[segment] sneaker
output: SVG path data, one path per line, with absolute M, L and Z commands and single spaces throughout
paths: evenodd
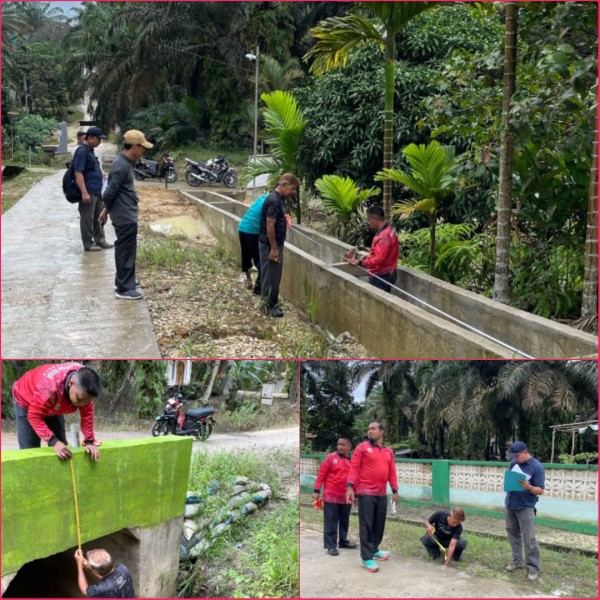
M 97 252 L 102 250 L 102 247 L 99 246 L 94 244 L 89 247 L 84 248 L 84 251 L 87 252 Z
M 383 551 L 379 550 L 372 557 L 376 560 L 384 561 L 389 559 L 390 557 L 390 552 Z
M 521 564 L 512 563 L 505 567 L 505 571 L 509 572 L 513 572 L 516 570 L 523 568 L 523 565 Z
M 338 552 L 337 548 L 329 548 L 328 550 L 328 554 L 332 556 L 338 556 L 339 554 L 339 550 Z
M 376 572 L 380 569 L 379 568 L 373 560 L 362 560 L 362 566 L 368 570 L 370 572 Z
M 94 244 L 102 249 L 109 249 L 114 247 L 114 244 L 111 244 L 105 241 L 103 242 L 96 242 L 98 243 Z
M 137 289 L 135 290 L 130 290 L 122 292 L 115 292 L 115 297 L 120 299 L 133 300 L 139 300 L 143 298 L 143 293 Z
M 528 581 L 532 582 L 537 580 L 539 576 L 539 573 L 537 572 L 529 571 L 528 576 Z
M 283 311 L 279 306 L 276 306 L 270 310 L 269 315 L 272 317 L 278 318 L 282 318 L 284 316 L 284 312 Z
M 141 290 L 141 284 L 140 282 L 136 280 L 135 284 L 136 288 L 134 289 L 142 291 Z M 118 286 L 116 284 L 114 287 L 114 291 L 116 291 L 118 290 Z

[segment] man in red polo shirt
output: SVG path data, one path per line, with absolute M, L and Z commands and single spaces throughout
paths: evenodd
M 319 469 L 312 496 L 314 501 L 319 499 L 321 487 L 324 483 L 323 499 L 324 503 L 324 546 L 330 555 L 335 556 L 340 555 L 337 548 L 356 549 L 356 544 L 349 542 L 347 538 L 351 505 L 346 502 L 346 486 L 350 465 L 350 452 L 352 448 L 351 439 L 345 436 L 339 436 L 337 443 L 337 451 L 326 456 Z
M 358 500 L 360 543 L 362 565 L 370 572 L 377 572 L 378 568 L 374 560 L 387 560 L 390 553 L 378 549 L 384 535 L 387 505 L 386 485 L 389 481 L 395 503 L 398 498 L 398 484 L 393 451 L 383 444 L 384 425 L 378 422 L 369 423 L 367 435 L 368 440 L 358 445 L 353 454 L 347 484 L 346 500 L 350 505 L 356 496 Z
M 354 266 L 363 267 L 369 274 L 369 284 L 389 293 L 396 280 L 396 270 L 399 254 L 399 241 L 395 230 L 385 219 L 384 212 L 381 206 L 376 205 L 367 209 L 367 224 L 370 230 L 375 232 L 369 255 L 361 259 L 355 258 L 356 251 L 352 250 L 344 256 L 344 260 Z
M 13 391 L 19 449 L 39 448 L 42 440 L 46 441 L 54 450 L 61 460 L 71 459 L 71 453 L 68 449 L 63 415 L 80 411 L 81 429 L 85 437 L 84 445 L 87 453 L 95 460 L 99 460 L 99 450 L 94 444 L 94 411 L 93 400 L 99 396 L 100 388 L 100 378 L 95 370 L 74 362 L 43 365 L 27 372 L 13 384 Z

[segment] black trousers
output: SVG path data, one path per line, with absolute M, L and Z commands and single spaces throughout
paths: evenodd
M 247 273 L 251 268 L 253 262 L 258 272 L 258 276 L 255 283 L 255 291 L 260 292 L 261 288 L 261 271 L 260 264 L 259 241 L 259 235 L 238 231 L 241 250 L 241 268 L 242 272 Z
M 391 272 L 393 273 L 378 275 L 375 277 L 369 276 L 369 283 L 375 287 L 382 290 L 386 292 L 391 292 L 391 285 L 395 284 L 397 276 L 395 271 Z
M 29 422 L 27 416 L 27 411 L 16 403 L 13 397 L 17 429 L 19 449 L 24 449 L 37 448 L 41 447 L 41 440 Z M 64 416 L 58 415 L 57 416 L 47 417 L 44 421 L 61 442 L 67 444 L 64 420 Z
M 421 539 L 422 544 L 423 544 L 432 558 L 437 559 L 442 552 L 431 535 L 425 534 Z M 453 560 L 458 560 L 467 545 L 467 541 L 461 537 L 457 542 L 453 556 Z M 439 540 L 442 545 L 446 548 L 448 548 L 450 541 Z
M 114 251 L 116 271 L 115 284 L 117 288 L 117 292 L 131 291 L 136 289 L 136 276 L 135 269 L 137 246 L 138 223 L 128 223 L 114 226 L 116 237 Z
M 351 509 L 351 504 L 341 504 L 324 502 L 324 548 L 329 549 L 338 547 L 338 541 L 342 545 L 348 541 L 347 537 L 349 525 L 349 517 Z
M 375 496 L 362 494 L 357 495 L 358 501 L 360 544 L 361 560 L 369 560 L 373 559 L 373 555 L 379 550 L 379 546 L 383 538 L 385 526 L 387 506 L 387 496 Z
M 278 305 L 279 289 L 283 271 L 284 245 L 278 246 L 279 254 L 279 261 L 276 263 L 269 260 L 270 248 L 270 244 L 259 242 L 259 246 L 261 270 L 261 293 L 263 304 L 267 309 L 271 309 Z

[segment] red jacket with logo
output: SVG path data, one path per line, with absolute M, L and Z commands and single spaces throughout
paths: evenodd
M 398 491 L 398 482 L 393 453 L 391 449 L 384 445 L 380 447 L 366 440 L 357 446 L 352 456 L 350 472 L 347 481 L 348 485 L 352 483 L 356 494 L 380 496 L 386 495 L 386 485 L 389 481 L 393 494 Z
M 68 398 L 65 392 L 65 386 L 68 376 L 82 368 L 82 364 L 71 362 L 71 363 L 43 365 L 27 372 L 13 384 L 13 395 L 17 404 L 27 411 L 28 420 L 37 435 L 43 440 L 47 442 L 55 435 L 43 420 L 48 417 L 69 414 L 80 410 L 81 428 L 86 440 L 94 440 L 94 429 L 93 425 L 94 407 L 93 402 L 84 407 L 75 407 Z
M 314 487 L 314 491 L 318 492 L 324 482 L 323 500 L 329 503 L 346 504 L 346 485 L 351 462 L 350 458 L 341 455 L 336 451 L 326 456 L 319 469 L 316 481 Z
M 362 260 L 360 264 L 370 272 L 376 275 L 388 274 L 394 271 L 397 265 L 399 253 L 399 244 L 398 237 L 394 229 L 390 225 L 386 225 L 376 233 L 371 246 L 370 254 Z

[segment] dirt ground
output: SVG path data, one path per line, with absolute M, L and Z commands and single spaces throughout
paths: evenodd
M 537 593 L 534 587 L 509 583 L 494 579 L 474 576 L 452 568 L 447 569 L 440 564 L 417 558 L 391 556 L 388 561 L 378 563 L 380 570 L 376 573 L 369 573 L 361 566 L 359 550 L 340 550 L 340 556 L 330 557 L 323 548 L 322 533 L 302 527 L 300 543 L 300 596 L 306 598 L 397 598 L 401 597 L 452 598 L 533 598 L 545 596 Z
M 234 259 L 219 254 L 217 242 L 208 232 L 204 231 L 191 240 L 179 242 L 184 248 L 199 251 L 206 256 L 206 264 L 185 263 L 178 269 L 139 266 L 138 271 L 162 356 L 166 358 L 197 356 L 205 358 L 214 357 L 272 358 L 291 357 L 295 358 L 314 357 L 343 358 L 367 355 L 366 350 L 348 335 L 344 334 L 335 339 L 314 327 L 307 315 L 283 299 L 282 304 L 285 314 L 284 319 L 272 319 L 261 314 L 259 309 L 260 299 L 244 287 L 244 277 Z M 164 218 L 185 216 L 199 218 L 199 212 L 194 202 L 173 189 L 165 190 L 164 185 L 157 182 L 135 182 L 140 198 L 140 223 L 147 225 Z M 157 235 L 143 229 L 140 235 L 143 244 L 146 237 Z
M 288 450 L 299 449 L 299 430 L 297 426 L 288 428 L 224 434 L 214 432 L 208 440 L 204 442 L 193 441 L 193 451 L 202 449 L 211 452 L 226 450 L 242 449 L 250 451 L 266 451 L 277 448 Z M 149 433 L 134 431 L 96 431 L 97 439 L 103 441 L 116 441 L 149 437 Z M 1 440 L 1 451 L 18 449 L 17 433 L 2 433 Z

